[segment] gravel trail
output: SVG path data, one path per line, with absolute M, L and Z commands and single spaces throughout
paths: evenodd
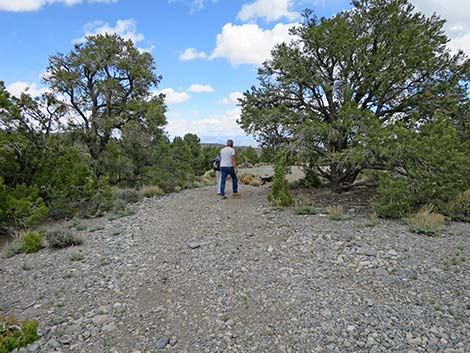
M 28 352 L 117 352 L 121 353 L 194 352 L 470 352 L 470 225 L 462 223 L 446 224 L 442 237 L 431 237 L 410 233 L 404 223 L 395 221 L 380 221 L 374 227 L 368 226 L 366 216 L 354 209 L 346 210 L 346 218 L 336 222 L 323 215 L 297 216 L 291 209 L 277 210 L 270 207 L 266 200 L 268 189 L 241 186 L 241 198 L 218 199 L 214 194 L 214 186 L 188 190 L 158 198 L 146 199 L 135 205 L 136 214 L 111 221 L 106 218 L 89 220 L 85 230 L 78 232 L 84 241 L 83 245 L 58 251 L 45 249 L 35 254 L 0 259 L 0 312 L 23 319 L 38 318 L 43 338 L 26 348 Z

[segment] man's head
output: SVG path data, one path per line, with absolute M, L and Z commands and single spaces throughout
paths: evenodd
M 227 141 L 227 146 L 232 147 L 233 147 L 233 140 L 229 139 Z

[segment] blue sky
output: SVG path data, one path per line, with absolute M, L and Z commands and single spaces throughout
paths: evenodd
M 127 0 L 0 0 L 0 78 L 11 93 L 18 94 L 28 86 L 31 94 L 39 94 L 43 89 L 40 78 L 47 66 L 49 56 L 58 52 L 67 53 L 73 48 L 73 44 L 88 34 L 103 33 L 117 33 L 133 41 L 138 48 L 152 52 L 156 62 L 158 74 L 164 76 L 157 90 L 167 94 L 167 131 L 170 136 L 183 135 L 188 132 L 195 133 L 205 142 L 223 142 L 228 138 L 233 138 L 238 145 L 255 143 L 235 124 L 240 112 L 235 100 L 252 85 L 257 85 L 256 69 L 268 56 L 273 45 L 288 38 L 288 29 L 299 20 L 299 13 L 308 6 L 319 16 L 331 16 L 339 11 L 350 7 L 349 0 Z M 448 20 L 446 31 L 452 39 L 450 45 L 453 49 L 460 48 L 470 51 L 470 0 L 413 0 L 414 5 L 428 14 L 436 12 Z

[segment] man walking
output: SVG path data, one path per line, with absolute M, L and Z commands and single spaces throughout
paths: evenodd
M 227 146 L 220 150 L 221 159 L 220 164 L 221 176 L 221 180 L 220 193 L 223 199 L 226 199 L 225 192 L 225 187 L 227 175 L 230 175 L 232 179 L 232 191 L 234 196 L 239 196 L 238 189 L 238 182 L 236 173 L 238 172 L 235 153 L 235 149 L 233 147 L 233 140 L 229 139 L 227 142 Z

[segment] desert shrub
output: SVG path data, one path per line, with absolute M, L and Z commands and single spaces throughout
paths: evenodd
M 119 189 L 114 192 L 114 195 L 115 199 L 122 200 L 127 204 L 131 203 L 135 203 L 139 201 L 140 201 L 141 196 L 138 190 L 131 188 L 128 188 L 124 189 Z
M 373 204 L 374 212 L 381 218 L 385 218 L 398 219 L 404 217 L 411 209 L 413 202 L 410 189 L 405 179 L 396 178 L 387 174 L 380 177 L 380 184 L 378 190 L 380 196 Z
M 304 170 L 305 174 L 304 178 L 300 179 L 298 182 L 298 186 L 304 188 L 316 188 L 320 186 L 321 185 L 321 181 L 318 175 L 311 170 L 307 168 Z
M 50 209 L 50 216 L 54 218 L 70 217 L 88 207 L 88 203 L 98 191 L 99 182 L 91 166 L 90 157 L 73 147 L 61 147 L 59 150 L 49 154 L 47 158 L 34 175 L 33 184 L 41 186 L 41 195 Z
M 16 319 L 12 318 L 4 318 L 0 316 L 0 328 L 2 329 L 0 332 L 0 353 L 8 353 L 18 348 L 25 347 L 29 344 L 39 339 L 38 333 L 37 332 L 39 324 L 37 320 L 29 321 L 24 321 L 20 326 Z
M 16 255 L 24 252 L 24 245 L 22 240 L 20 239 L 15 239 L 5 245 L 3 251 L 3 255 L 8 258 L 12 257 Z
M 446 218 L 442 215 L 433 211 L 432 207 L 426 207 L 419 210 L 407 219 L 409 228 L 411 232 L 422 234 L 432 235 L 436 235 L 440 233 L 442 229 L 443 224 Z
M 78 252 L 75 252 L 71 254 L 70 259 L 70 260 L 75 262 L 75 261 L 79 262 L 77 261 L 82 261 L 86 258 L 85 257 L 82 253 Z
M 295 199 L 294 212 L 297 215 L 312 215 L 320 213 L 320 210 L 312 205 L 310 201 L 302 197 Z
M 328 206 L 326 209 L 329 219 L 332 220 L 338 221 L 343 219 L 344 217 L 344 211 L 342 206 Z
M 162 195 L 163 193 L 163 191 L 159 186 L 155 185 L 146 185 L 141 188 L 140 192 L 143 197 L 150 198 L 156 196 Z
M 470 222 L 470 188 L 459 195 L 455 198 L 449 201 L 444 208 L 444 213 L 448 216 L 453 220 L 457 221 Z
M 367 215 L 367 219 L 365 223 L 364 224 L 365 227 L 375 227 L 378 223 L 378 217 L 376 213 L 374 212 L 372 212 Z
M 28 232 L 27 234 L 22 237 L 23 245 L 24 252 L 27 254 L 33 253 L 39 251 L 42 247 L 42 236 L 40 233 L 32 232 Z
M 121 199 L 117 199 L 113 201 L 113 206 L 112 208 L 113 212 L 118 213 L 116 212 L 124 211 L 127 207 L 127 203 L 125 202 L 126 201 Z
M 28 227 L 37 223 L 48 215 L 48 209 L 42 199 L 38 194 L 38 187 L 29 187 L 24 184 L 17 184 L 14 188 L 4 185 L 2 178 L 0 176 L 0 226 L 9 227 L 16 229 Z
M 272 187 L 271 192 L 268 196 L 268 200 L 272 203 L 277 206 L 287 206 L 292 204 L 293 200 L 291 195 L 289 191 L 289 186 L 288 182 L 285 177 L 287 173 L 287 165 L 285 157 L 280 156 L 277 159 L 275 166 L 275 171 L 273 179 Z
M 72 233 L 68 231 L 62 230 L 57 230 L 53 231 L 49 231 L 45 233 L 45 237 L 49 246 L 50 247 L 56 249 L 60 249 L 72 246 L 76 246 L 82 244 L 82 240 L 78 238 Z
M 312 206 L 299 206 L 301 207 L 297 207 L 294 209 L 294 213 L 297 215 L 314 215 L 319 213 L 319 211 L 316 207 Z
M 242 183 L 246 185 L 250 185 L 253 179 L 254 177 L 255 179 L 255 174 L 249 173 L 243 173 L 245 174 L 240 175 L 239 179 Z

